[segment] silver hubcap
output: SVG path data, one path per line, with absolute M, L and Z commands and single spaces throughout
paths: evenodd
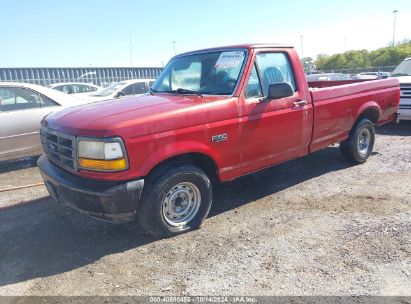
M 200 206 L 201 200 L 201 195 L 199 190 L 197 186 L 191 183 L 187 182 L 183 182 L 176 185 L 170 189 L 164 198 L 162 202 L 162 211 L 165 221 L 169 224 L 173 226 L 183 226 L 190 222 L 194 218 L 198 211 Z
M 371 134 L 369 130 L 367 129 L 363 129 L 360 133 L 358 139 L 358 150 L 361 155 L 366 155 L 368 152 L 371 141 Z

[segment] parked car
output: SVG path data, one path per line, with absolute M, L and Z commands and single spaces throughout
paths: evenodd
M 134 80 L 127 80 L 119 82 L 114 83 L 103 89 L 94 93 L 88 95 L 88 99 L 89 98 L 96 101 L 100 101 L 118 98 L 121 98 L 127 96 L 140 95 L 144 94 L 148 91 L 155 80 L 153 79 L 136 79 Z
M 332 81 L 347 80 L 351 80 L 351 78 L 349 75 L 340 73 L 324 73 L 320 74 L 311 74 L 306 76 L 306 78 L 308 82 L 321 81 Z
M 68 94 L 74 95 L 74 96 L 82 98 L 88 96 L 90 93 L 95 92 L 102 89 L 102 88 L 96 85 L 87 83 L 56 83 L 48 86 L 48 87 L 62 92 Z
M 383 79 L 387 78 L 390 74 L 389 72 L 363 72 L 355 75 L 355 79 L 369 80 L 378 79 Z
M 391 75 L 391 76 L 399 80 L 401 93 L 400 99 L 399 112 L 399 120 L 411 120 L 411 57 L 408 57 L 401 62 L 398 67 L 395 68 Z
M 41 119 L 46 115 L 63 107 L 70 107 L 86 103 L 86 102 L 55 90 L 32 84 L 2 82 L 0 85 L 0 161 L 1 161 L 42 154 L 42 150 L 39 133 Z
M 396 79 L 376 80 L 336 86 L 330 81 L 328 87 L 313 90 L 309 89 L 298 55 L 293 47 L 272 45 L 240 45 L 196 51 L 176 56 L 168 64 L 146 95 L 127 99 L 120 103 L 112 100 L 93 105 L 87 105 L 74 109 L 66 109 L 50 115 L 43 120 L 41 131 L 46 155 L 39 158 L 38 165 L 50 194 L 55 200 L 68 203 L 94 217 L 119 223 L 137 219 L 145 230 L 157 237 L 168 237 L 194 229 L 201 225 L 209 212 L 213 197 L 212 182 L 227 181 L 288 160 L 304 156 L 339 141 L 342 154 L 352 163 L 359 164 L 365 162 L 372 153 L 375 139 L 374 125 L 381 125 L 396 119 L 399 100 L 399 85 Z M 64 150 L 58 150 L 57 142 L 65 142 Z

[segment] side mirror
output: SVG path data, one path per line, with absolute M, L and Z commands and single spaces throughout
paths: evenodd
M 278 83 L 271 84 L 270 83 L 267 97 L 266 97 L 261 101 L 268 101 L 274 99 L 278 99 L 292 96 L 294 93 L 294 91 L 291 85 L 287 82 L 280 82 Z
M 119 98 L 126 95 L 125 94 L 123 91 L 119 91 L 115 96 L 115 98 Z

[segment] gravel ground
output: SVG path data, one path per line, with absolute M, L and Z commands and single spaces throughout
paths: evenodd
M 50 199 L 43 186 L 0 193 L 0 295 L 255 295 L 411 295 L 411 122 L 403 122 L 399 125 L 390 125 L 379 128 L 373 156 L 363 165 L 353 167 L 341 158 L 337 145 L 305 157 L 217 186 L 211 214 L 200 229 L 171 239 L 156 240 L 146 235 L 136 224 L 116 225 L 96 221 Z M 0 164 L 0 189 L 41 181 L 34 160 Z

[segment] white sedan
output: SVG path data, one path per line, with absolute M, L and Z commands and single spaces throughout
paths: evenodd
M 87 83 L 65 82 L 67 83 L 55 83 L 48 86 L 48 87 L 62 92 L 68 94 L 73 95 L 73 96 L 82 98 L 89 95 L 89 94 L 97 91 L 102 89 L 103 88 L 93 84 Z
M 29 156 L 33 156 L 42 154 L 42 150 L 39 133 L 41 119 L 46 115 L 63 107 L 71 107 L 91 102 L 75 98 L 71 96 L 55 90 L 36 85 L 23 83 L 18 83 L 0 82 L 0 161 L 15 159 Z
M 114 83 L 103 89 L 94 93 L 89 94 L 87 98 L 96 101 L 100 101 L 112 99 L 119 98 L 126 96 L 141 95 L 146 93 L 154 82 L 156 79 L 136 79 L 134 80 L 127 80 L 119 82 Z

